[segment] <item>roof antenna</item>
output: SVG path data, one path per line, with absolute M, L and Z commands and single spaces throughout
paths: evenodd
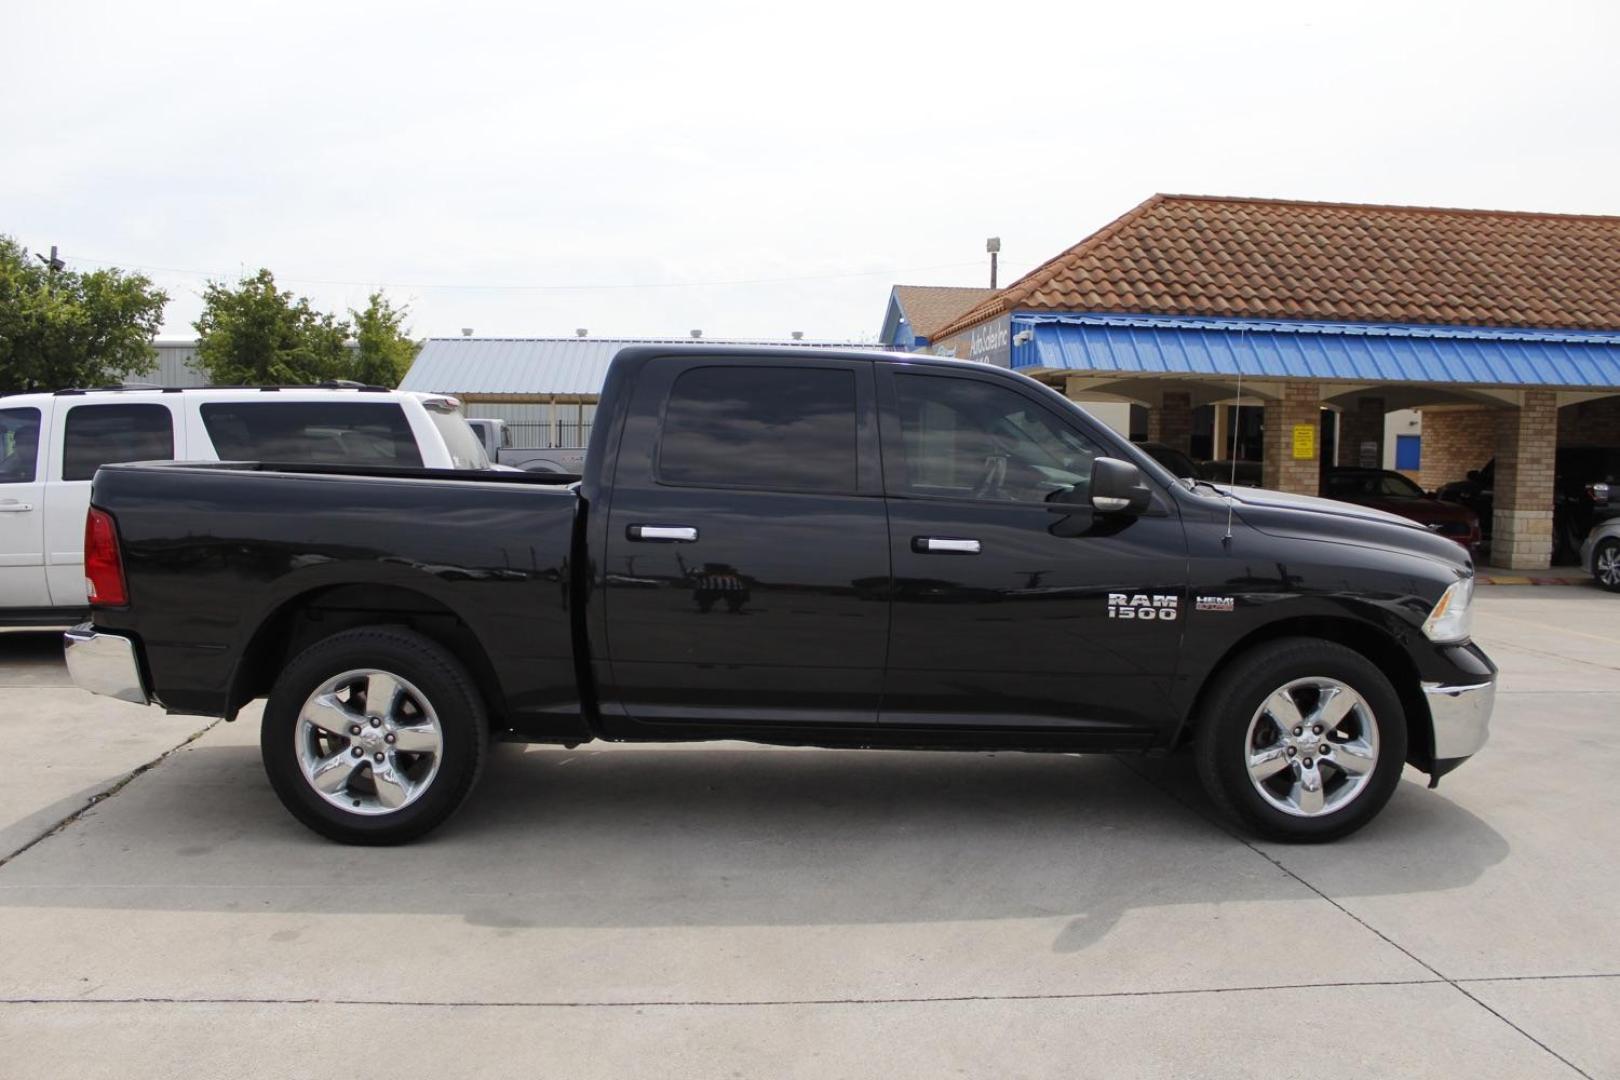
M 1232 532 L 1231 528 L 1234 499 L 1231 490 L 1236 484 L 1238 434 L 1241 424 L 1242 388 L 1243 373 L 1240 360 L 1238 365 L 1237 396 L 1233 416 L 1231 446 L 1231 472 L 1228 490 L 1226 496 L 1228 514 L 1223 544 L 1229 546 L 1232 540 Z

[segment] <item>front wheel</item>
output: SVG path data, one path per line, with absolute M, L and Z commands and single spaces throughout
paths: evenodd
M 1240 656 L 1213 687 L 1193 737 L 1200 776 L 1212 799 L 1226 814 L 1268 839 L 1297 842 L 1320 842 L 1346 836 L 1371 820 L 1391 797 L 1401 775 L 1407 748 L 1407 727 L 1400 699 L 1382 672 L 1361 654 L 1325 640 L 1298 638 L 1270 642 Z
M 310 829 L 339 842 L 368 845 L 395 844 L 416 838 L 448 819 L 470 791 L 482 766 L 488 728 L 483 702 L 465 669 L 454 656 L 429 638 L 400 627 L 365 627 L 342 632 L 311 645 L 288 664 L 272 689 L 261 726 L 261 750 L 267 777 L 286 808 Z
M 1595 579 L 1606 590 L 1620 592 L 1620 540 L 1611 539 L 1603 541 L 1598 547 L 1593 557 L 1593 571 Z

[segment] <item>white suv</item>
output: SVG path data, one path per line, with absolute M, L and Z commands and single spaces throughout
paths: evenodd
M 91 478 L 102 463 L 145 460 L 246 460 L 458 469 L 490 469 L 482 444 L 463 418 L 459 400 L 441 395 L 362 388 L 206 388 L 68 391 L 0 396 L 0 628 L 70 626 L 87 608 L 81 553 Z

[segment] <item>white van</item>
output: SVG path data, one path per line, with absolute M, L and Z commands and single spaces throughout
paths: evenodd
M 0 396 L 0 628 L 65 626 L 79 620 L 87 609 L 82 549 L 91 478 L 102 463 L 147 460 L 248 460 L 459 469 L 490 469 L 482 444 L 464 420 L 459 400 L 443 395 L 361 388 L 206 388 L 198 389 L 117 389 Z

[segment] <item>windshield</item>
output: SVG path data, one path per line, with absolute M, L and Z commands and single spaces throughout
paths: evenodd
M 446 412 L 431 408 L 426 411 L 444 440 L 454 468 L 464 470 L 487 470 L 491 468 L 491 463 L 482 442 L 459 410 Z

